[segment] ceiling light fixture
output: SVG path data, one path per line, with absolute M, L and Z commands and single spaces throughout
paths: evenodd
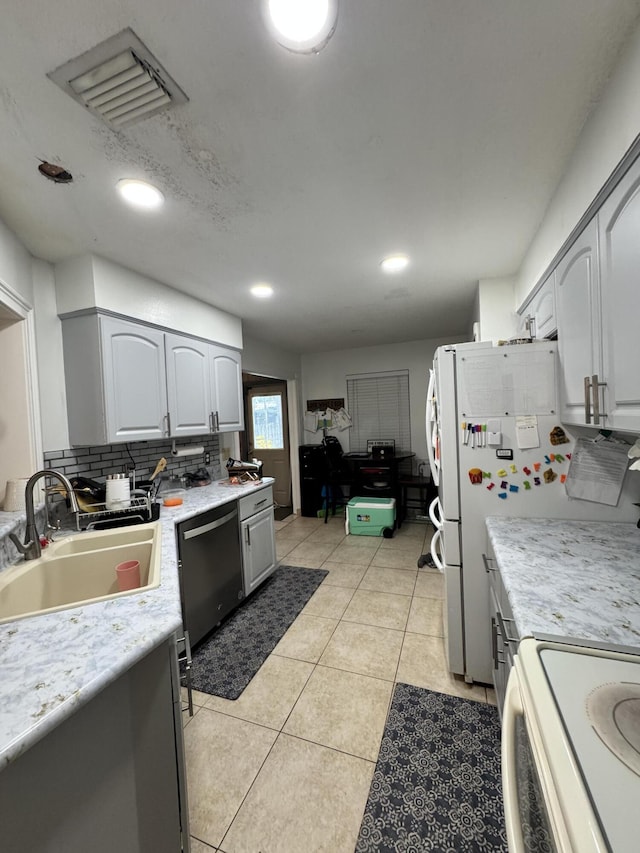
M 258 283 L 260 284 L 253 285 L 250 289 L 251 294 L 256 297 L 261 298 L 267 298 L 274 294 L 273 288 L 269 284 L 263 283 Z
M 120 194 L 126 202 L 135 207 L 147 210 L 156 209 L 162 205 L 164 201 L 164 196 L 156 187 L 144 181 L 132 179 L 122 179 L 117 182 L 116 187 Z
M 409 258 L 405 255 L 401 254 L 387 256 L 382 260 L 380 265 L 384 272 L 389 273 L 395 273 L 400 272 L 408 266 L 409 262 Z
M 278 43 L 294 53 L 317 53 L 326 45 L 336 28 L 338 8 L 338 0 L 263 0 L 263 11 L 268 28 Z

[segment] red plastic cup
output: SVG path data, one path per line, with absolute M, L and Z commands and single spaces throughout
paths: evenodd
M 138 560 L 131 560 L 120 563 L 116 567 L 117 584 L 119 591 L 126 591 L 139 588 L 141 584 L 140 575 L 140 565 Z

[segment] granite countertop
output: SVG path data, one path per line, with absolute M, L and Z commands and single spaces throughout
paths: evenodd
M 486 521 L 488 533 L 511 606 L 518 634 L 523 637 L 541 633 L 588 639 L 640 648 L 640 530 L 632 523 L 488 517 Z
M 175 525 L 204 511 L 234 500 L 273 483 L 273 479 L 265 477 L 260 483 L 229 485 L 223 481 L 185 491 L 183 505 L 174 508 L 162 507 L 160 521 L 162 527 L 161 582 L 159 587 L 146 592 L 6 623 L 0 626 L 0 769 L 19 756 L 153 649 L 181 628 L 181 612 L 176 550 Z M 0 537 L 24 524 L 25 514 L 1 512 L 0 517 Z

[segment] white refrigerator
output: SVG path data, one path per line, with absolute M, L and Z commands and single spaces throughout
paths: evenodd
M 432 477 L 439 491 L 429 510 L 435 532 L 431 544 L 431 558 L 445 576 L 445 647 L 450 671 L 475 682 L 492 683 L 492 668 L 489 591 L 483 555 L 487 553 L 486 516 L 637 521 L 628 475 L 617 507 L 567 497 L 565 484 L 578 431 L 564 427 L 557 416 L 557 343 L 548 340 L 526 344 L 496 347 L 489 343 L 458 344 L 437 348 L 430 377 L 426 411 L 427 444 Z M 583 436 L 595 437 L 596 432 L 583 431 Z M 563 571 L 559 554 L 558 571 Z

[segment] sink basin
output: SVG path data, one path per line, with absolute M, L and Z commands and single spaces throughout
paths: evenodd
M 74 534 L 57 543 L 53 543 L 47 550 L 54 549 L 56 557 L 66 555 L 76 554 L 99 550 L 106 548 L 116 547 L 145 542 L 152 542 L 155 528 L 152 524 L 141 525 L 105 531 Z
M 161 550 L 160 526 L 158 521 L 130 528 L 79 534 L 49 545 L 38 560 L 27 561 L 0 572 L 0 624 L 18 619 L 66 609 L 108 599 L 137 594 L 160 586 Z M 118 591 L 115 565 L 128 560 L 138 560 L 140 564 L 141 587 L 123 592 Z

